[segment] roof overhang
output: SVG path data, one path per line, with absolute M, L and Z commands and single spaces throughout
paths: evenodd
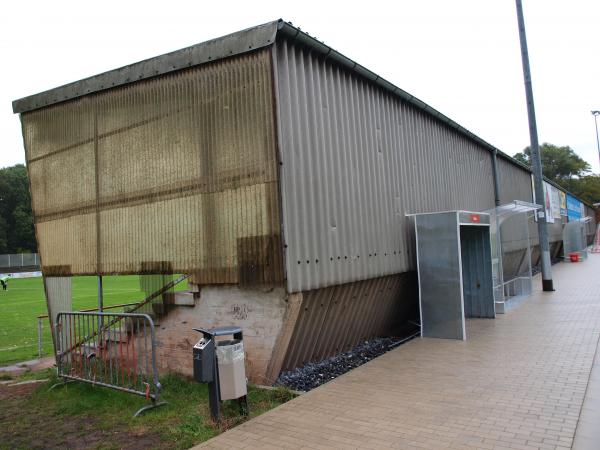
M 16 100 L 12 104 L 14 113 L 23 113 L 70 100 L 90 94 L 173 72 L 256 50 L 274 44 L 278 27 L 282 21 L 274 21 L 195 45 L 135 63 L 97 75 L 77 81 L 52 89 Z
M 480 145 L 485 149 L 503 158 L 526 171 L 531 172 L 530 168 L 487 142 L 430 106 L 371 71 L 282 19 L 279 19 L 169 53 L 135 63 L 13 101 L 13 113 L 23 113 L 109 89 L 234 56 L 250 52 L 273 45 L 280 38 L 289 39 L 330 61 L 370 81 L 385 90 L 399 97 Z M 546 179 L 558 189 L 565 189 Z
M 23 113 L 109 89 L 215 61 L 273 45 L 280 38 L 288 39 L 308 48 L 313 52 L 334 63 L 372 82 L 387 91 L 399 97 L 442 122 L 488 150 L 496 153 L 529 172 L 528 167 L 520 163 L 430 106 L 371 71 L 282 19 L 280 19 L 218 38 L 132 64 L 13 101 L 13 113 Z

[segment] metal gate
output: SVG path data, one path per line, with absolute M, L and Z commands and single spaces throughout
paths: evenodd
M 57 314 L 56 329 L 58 375 L 67 381 L 81 381 L 143 396 L 153 403 L 138 410 L 134 417 L 146 410 L 164 404 L 159 402 L 160 386 L 156 362 L 156 345 L 154 324 L 150 316 L 144 314 L 85 312 L 61 312 Z

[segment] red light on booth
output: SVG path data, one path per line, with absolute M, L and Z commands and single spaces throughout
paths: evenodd
M 474 223 L 480 223 L 480 215 L 478 214 L 471 214 L 470 217 L 470 221 Z

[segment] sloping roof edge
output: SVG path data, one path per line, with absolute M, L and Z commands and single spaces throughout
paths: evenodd
M 175 51 L 135 63 L 13 101 L 12 105 L 14 113 L 21 113 L 38 109 L 101 91 L 230 57 L 273 45 L 278 38 L 286 38 L 306 47 L 327 59 L 372 82 L 439 120 L 444 124 L 513 164 L 531 173 L 530 167 L 516 160 L 416 97 L 403 90 L 371 71 L 282 19 L 279 19 Z M 549 179 L 545 178 L 547 182 L 577 198 L 577 197 Z
M 188 47 L 112 70 L 36 94 L 12 101 L 13 113 L 23 113 L 66 101 L 104 90 L 200 65 L 232 56 L 249 52 L 273 44 L 275 40 L 279 21 L 273 21 Z

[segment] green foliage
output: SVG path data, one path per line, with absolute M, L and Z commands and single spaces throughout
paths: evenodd
M 20 164 L 14 166 L 0 169 L 0 253 L 11 253 L 36 252 L 37 247 L 35 239 L 32 214 L 27 171 L 24 165 Z
M 599 203 L 600 201 L 600 175 L 588 175 L 575 179 L 569 180 L 564 183 L 564 187 L 574 194 L 582 200 L 590 204 Z
M 0 254 L 3 254 L 8 253 L 8 225 L 6 221 L 2 215 L 0 215 Z
M 570 146 L 557 146 L 547 143 L 545 143 L 540 146 L 543 174 L 549 179 L 559 184 L 582 200 L 591 204 L 600 202 L 600 176 L 592 174 L 590 174 L 590 165 L 576 154 Z M 531 165 L 531 156 L 530 147 L 527 147 L 521 152 L 514 155 L 515 159 L 529 166 Z
M 543 172 L 548 179 L 560 184 L 575 177 L 580 177 L 585 175 L 590 172 L 590 167 L 588 163 L 577 155 L 570 146 L 556 146 L 549 143 L 545 143 L 540 146 L 540 150 Z M 523 152 L 514 155 L 515 159 L 531 167 L 531 152 L 530 147 L 526 147 Z

